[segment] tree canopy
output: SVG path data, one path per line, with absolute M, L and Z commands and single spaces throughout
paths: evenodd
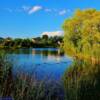
M 74 15 L 74 16 L 66 20 L 65 21 L 63 25 L 63 29 L 65 34 L 64 35 L 64 48 L 65 52 L 71 56 L 76 56 L 76 55 L 80 56 L 78 55 L 84 56 L 85 54 L 85 57 L 95 57 L 100 58 L 100 11 L 98 11 L 94 9 L 89 9 L 87 10 L 77 10 Z

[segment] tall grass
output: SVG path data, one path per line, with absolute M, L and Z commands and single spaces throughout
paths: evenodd
M 0 55 L 0 97 L 11 97 L 15 99 L 13 100 L 63 100 L 63 92 L 62 87 L 60 83 L 48 80 L 45 80 L 39 81 L 33 78 L 28 75 L 24 74 L 18 74 L 15 76 L 13 75 L 12 66 L 11 62 L 8 61 L 6 56 L 4 55 Z
M 91 62 L 79 60 L 74 61 L 73 63 L 66 71 L 63 78 L 64 83 L 65 95 L 65 99 L 68 100 L 100 100 L 100 93 L 99 95 L 100 91 L 100 65 L 99 63 L 93 64 Z

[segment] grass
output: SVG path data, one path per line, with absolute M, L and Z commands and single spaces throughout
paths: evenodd
M 100 93 L 99 95 L 100 89 L 100 66 L 99 62 L 98 64 L 96 63 L 94 64 L 88 61 L 78 60 L 74 61 L 73 63 L 66 71 L 63 78 L 64 84 L 65 96 L 66 100 L 100 100 Z
M 49 80 L 46 79 L 46 80 L 39 81 L 28 75 L 24 74 L 18 74 L 15 76 L 13 75 L 12 68 L 12 64 L 7 60 L 6 56 L 2 55 L 0 55 L 0 97 L 11 97 L 15 99 L 13 100 L 63 100 L 63 90 L 61 84 L 57 82 Z

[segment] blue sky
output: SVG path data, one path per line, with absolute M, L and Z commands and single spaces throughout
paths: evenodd
M 81 9 L 94 8 L 98 10 L 100 10 L 100 1 L 98 0 L 0 0 L 0 37 L 12 37 L 14 38 L 19 37 L 23 38 L 40 36 L 42 34 L 46 32 L 47 33 L 53 34 L 53 32 L 57 32 L 59 33 L 62 29 L 61 27 L 64 20 L 69 17 L 72 16 L 74 11 L 79 8 Z

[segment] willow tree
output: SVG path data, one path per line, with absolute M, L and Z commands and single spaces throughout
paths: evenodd
M 64 49 L 67 54 L 71 56 L 76 56 L 91 57 L 95 57 L 100 58 L 100 11 L 97 11 L 93 9 L 90 9 L 86 10 L 77 10 L 74 15 L 74 16 L 66 20 L 65 21 L 63 25 L 63 29 L 65 34 L 64 35 Z

